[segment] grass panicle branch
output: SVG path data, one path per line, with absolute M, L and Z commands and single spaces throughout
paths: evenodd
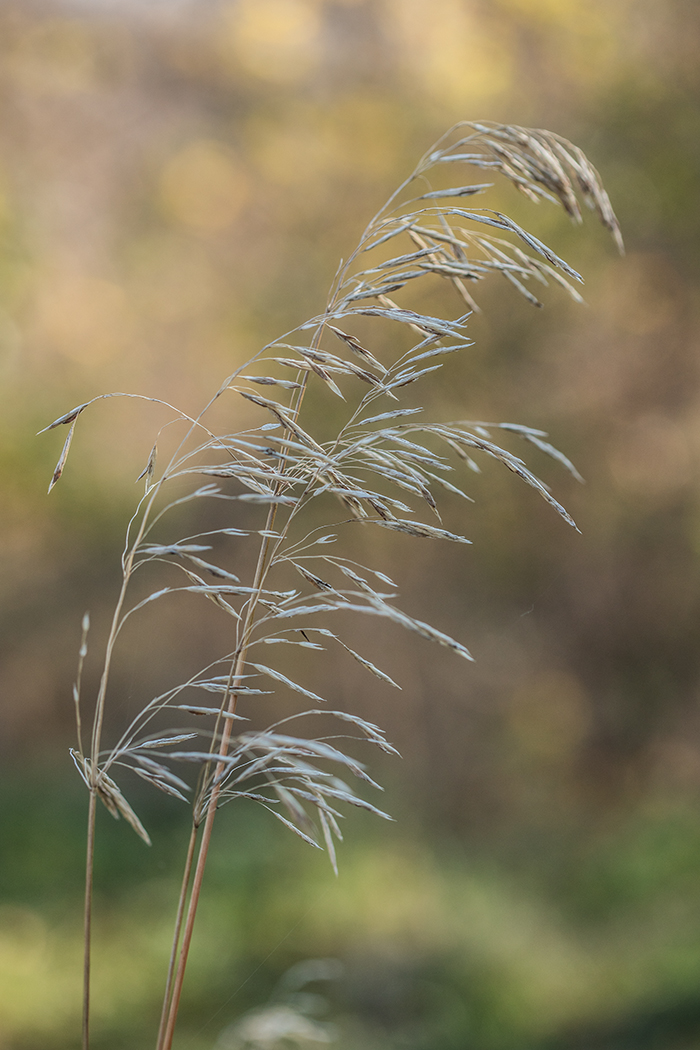
M 120 590 L 105 648 L 99 689 L 93 703 L 89 749 L 84 747 L 81 683 L 89 623 L 85 618 L 76 687 L 77 746 L 71 754 L 90 795 L 86 867 L 83 1050 L 89 1047 L 92 887 L 97 799 L 149 844 L 147 832 L 115 780 L 125 767 L 158 790 L 192 806 L 192 826 L 156 1048 L 170 1050 L 216 812 L 222 804 L 243 799 L 260 804 L 307 843 L 327 850 L 334 870 L 343 804 L 351 804 L 390 820 L 342 777 L 378 789 L 362 763 L 346 752 L 345 739 L 359 739 L 396 754 L 379 727 L 347 711 L 328 709 L 327 700 L 275 667 L 273 646 L 299 646 L 312 652 L 336 646 L 382 684 L 401 686 L 324 623 L 339 612 L 384 618 L 471 661 L 466 645 L 396 606 L 396 585 L 381 569 L 358 563 L 343 554 L 343 537 L 358 526 L 390 530 L 421 539 L 469 544 L 468 537 L 444 528 L 437 501 L 442 491 L 470 501 L 458 468 L 479 472 L 479 459 L 493 459 L 534 489 L 571 527 L 576 524 L 541 480 L 497 436 L 510 434 L 546 453 L 581 480 L 573 465 L 537 430 L 517 424 L 475 421 L 425 422 L 420 408 L 399 406 L 404 389 L 436 376 L 450 356 L 472 345 L 466 329 L 479 281 L 500 275 L 532 305 L 542 305 L 534 290 L 554 282 L 578 302 L 580 276 L 566 261 L 501 211 L 473 206 L 493 184 L 464 182 L 471 170 L 504 178 L 531 200 L 559 203 L 574 222 L 581 222 L 581 202 L 593 209 L 622 251 L 618 224 L 598 174 L 578 148 L 551 132 L 481 122 L 460 124 L 440 139 L 364 230 L 357 246 L 337 272 L 323 311 L 266 346 L 228 376 L 197 418 L 166 405 L 183 432 L 166 465 L 159 468 L 160 430 L 141 475 L 145 491 L 127 528 Z M 160 605 L 183 597 L 213 603 L 229 620 L 230 650 L 192 676 L 151 699 L 110 747 L 103 742 L 113 656 L 130 618 L 157 616 Z M 306 705 L 262 731 L 242 728 L 246 701 L 278 691 L 302 697 Z M 226 501 L 226 526 L 173 540 L 167 529 L 185 503 Z M 240 398 L 258 418 L 253 426 L 236 433 L 214 431 L 206 422 L 216 401 Z M 433 316 L 415 307 L 414 289 L 445 280 L 456 294 L 454 316 Z M 329 439 L 304 403 L 309 384 L 319 384 L 338 406 L 329 418 L 341 420 Z M 49 487 L 59 482 L 80 416 L 101 397 L 142 395 L 106 394 L 79 405 L 45 428 L 70 427 Z M 246 537 L 258 547 L 253 561 L 228 569 L 226 545 Z M 332 738 L 309 732 L 319 712 L 343 726 Z M 134 597 L 133 579 L 157 570 L 157 585 L 143 597 Z

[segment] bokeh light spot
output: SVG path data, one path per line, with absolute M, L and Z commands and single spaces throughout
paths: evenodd
M 96 48 L 92 33 L 87 24 L 78 19 L 44 19 L 29 27 L 20 35 L 9 57 L 9 67 L 14 79 L 31 94 L 58 94 L 69 95 L 90 90 L 94 87 L 97 75 Z
M 36 318 L 36 337 L 78 364 L 102 363 L 127 346 L 133 335 L 133 322 L 124 290 L 116 283 L 104 279 L 78 274 L 64 274 L 48 283 L 38 303 Z
M 407 74 L 420 77 L 424 87 L 439 101 L 462 109 L 478 100 L 493 98 L 506 91 L 512 82 L 512 58 L 509 40 L 505 34 L 497 35 L 490 33 L 460 0 L 434 0 L 429 6 L 418 0 L 388 0 L 386 7 L 386 33 L 399 42 L 401 55 Z
M 220 43 L 220 52 L 225 63 L 234 71 L 241 69 L 263 79 L 279 83 L 296 81 L 312 69 L 319 55 L 320 20 L 317 3 L 312 0 L 241 0 L 225 8 L 222 15 L 223 32 Z
M 217 233 L 231 225 L 238 215 L 248 196 L 248 179 L 224 144 L 211 140 L 199 140 L 191 143 L 170 159 L 163 170 L 160 181 L 160 197 L 162 208 L 168 217 L 183 225 L 203 234 Z

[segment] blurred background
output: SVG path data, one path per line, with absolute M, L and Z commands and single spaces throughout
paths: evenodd
M 81 884 L 86 797 L 66 752 L 74 742 L 72 694 L 82 613 L 89 608 L 95 628 L 86 686 L 94 691 L 98 649 L 116 594 L 123 534 L 162 411 L 133 401 L 106 401 L 82 417 L 65 475 L 49 498 L 45 494 L 65 433 L 35 433 L 71 407 L 108 390 L 143 392 L 196 412 L 228 373 L 265 342 L 322 309 L 339 257 L 348 255 L 370 217 L 438 136 L 459 119 L 486 119 L 551 129 L 580 144 L 600 171 L 622 224 L 628 254 L 622 259 L 593 219 L 573 230 L 557 208 L 503 193 L 503 207 L 586 276 L 586 306 L 577 306 L 550 290 L 538 312 L 504 282 L 479 285 L 469 349 L 429 394 L 433 417 L 517 421 L 546 431 L 587 479 L 582 487 L 551 462 L 528 457 L 580 525 L 578 536 L 529 489 L 495 465 L 468 483 L 476 503 L 451 521 L 475 542 L 470 548 L 383 536 L 375 552 L 400 584 L 402 606 L 458 637 L 476 656 L 473 666 L 390 630 L 381 642 L 362 624 L 356 636 L 404 686 L 398 695 L 348 666 L 335 700 L 383 725 L 404 760 L 370 760 L 396 825 L 351 814 L 336 881 L 326 860 L 253 809 L 223 810 L 197 932 L 177 1047 L 188 1050 L 242 1045 L 231 1025 L 269 1003 L 289 1002 L 290 968 L 313 957 L 339 961 L 311 973 L 308 987 L 324 995 L 326 1015 L 309 1023 L 308 1039 L 335 1036 L 340 1050 L 473 1050 L 693 1047 L 700 1041 L 700 336 L 700 9 L 689 0 L 0 0 L 0 851 L 0 1050 L 63 1050 L 79 1042 Z M 123 823 L 100 813 L 94 1031 L 97 1050 L 152 1047 L 188 823 L 184 806 L 136 790 L 135 803 L 155 841 L 150 852 Z M 133 648 L 119 671 L 115 721 L 135 697 L 160 689 L 206 643 L 204 626 L 175 620 Z

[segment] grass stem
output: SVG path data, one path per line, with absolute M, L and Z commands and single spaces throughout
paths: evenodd
M 185 913 L 197 839 L 198 829 L 195 823 L 193 822 L 190 836 L 179 898 L 171 951 L 165 987 L 163 1004 L 156 1046 L 156 1050 L 161 1050 L 163 1042 L 170 1004 L 178 949 L 181 937 L 183 918 Z
M 82 1050 L 89 1050 L 90 994 L 91 970 L 92 911 L 93 893 L 94 854 L 97 792 L 91 789 L 89 799 L 86 854 L 85 896 L 84 903 L 84 948 L 83 971 L 83 1001 L 82 1024 Z

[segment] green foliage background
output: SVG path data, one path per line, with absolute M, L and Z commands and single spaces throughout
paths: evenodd
M 497 283 L 475 289 L 483 313 L 471 318 L 472 347 L 428 396 L 435 417 L 507 420 L 544 428 L 587 478 L 585 488 L 532 459 L 582 529 L 578 537 L 529 491 L 493 470 L 474 480 L 465 529 L 473 549 L 383 536 L 375 557 L 400 579 L 403 605 L 464 641 L 478 659 L 472 668 L 391 634 L 382 642 L 358 628 L 358 642 L 405 686 L 398 700 L 372 688 L 354 668 L 344 668 L 337 699 L 388 728 L 405 761 L 376 765 L 399 825 L 377 828 L 361 815 L 349 822 L 338 883 L 323 861 L 243 807 L 221 820 L 178 1046 L 212 1048 L 222 1028 L 270 996 L 281 973 L 303 957 L 339 957 L 346 971 L 329 992 L 342 1046 L 418 1050 L 692 1046 L 700 1033 L 700 716 L 698 622 L 700 599 L 700 382 L 698 273 L 700 170 L 700 13 L 692 0 L 165 0 L 154 3 L 3 0 L 0 4 L 0 745 L 0 1049 L 58 1050 L 76 1043 L 80 977 L 79 923 L 85 800 L 66 754 L 73 739 L 71 689 L 83 611 L 91 609 L 95 653 L 114 599 L 122 534 L 160 415 L 113 401 L 83 417 L 64 478 L 48 500 L 44 494 L 63 438 L 34 432 L 73 406 L 106 389 L 143 392 L 196 411 L 229 372 L 261 344 L 319 310 L 340 256 L 430 143 L 456 120 L 480 118 L 550 128 L 579 144 L 599 167 L 623 227 L 628 254 L 620 260 L 594 222 L 573 230 L 559 212 L 503 192 L 503 208 L 586 275 L 586 308 L 551 294 L 540 312 Z M 127 828 L 104 816 L 100 852 L 96 1048 L 151 1046 L 185 829 L 175 805 L 135 792 L 155 843 L 148 853 Z M 211 625 L 174 612 L 154 636 L 138 635 L 120 669 L 115 720 L 207 650 Z

